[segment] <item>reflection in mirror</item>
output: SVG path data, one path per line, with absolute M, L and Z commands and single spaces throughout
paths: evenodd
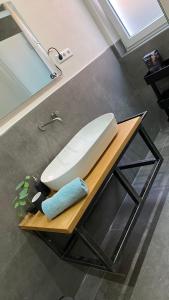
M 22 19 L 11 2 L 8 2 L 0 5 L 0 119 L 1 119 L 14 110 L 20 105 L 37 92 L 52 81 L 52 79 L 61 75 L 61 71 L 54 65 L 41 45 L 36 39 L 32 32 L 31 32 Z

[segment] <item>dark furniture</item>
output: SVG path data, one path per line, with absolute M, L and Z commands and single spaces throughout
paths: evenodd
M 159 81 L 167 77 L 169 77 L 169 59 L 168 59 L 164 61 L 163 60 L 162 66 L 160 69 L 155 72 L 152 73 L 148 72 L 144 77 L 145 80 L 148 85 L 152 85 L 151 86 L 154 91 L 156 95 L 158 100 L 157 102 L 161 109 L 165 110 L 166 113 L 168 117 L 168 122 L 169 120 L 169 87 L 168 89 L 163 91 L 163 92 L 160 91 L 157 85 L 157 81 Z M 169 78 L 168 79 L 169 81 Z

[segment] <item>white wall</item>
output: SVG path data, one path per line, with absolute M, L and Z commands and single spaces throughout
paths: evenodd
M 159 0 L 160 5 L 161 5 L 164 10 L 167 17 L 169 20 L 169 0 Z
M 17 115 L 17 117 L 12 118 L 9 123 L 5 124 L 5 127 L 1 127 L 1 133 L 9 127 L 12 123 L 16 121 L 41 102 L 48 96 L 70 79 L 108 48 L 108 44 L 105 40 L 91 16 L 82 0 L 28 0 L 12 0 L 13 3 L 27 24 L 45 48 L 47 50 L 51 45 L 61 50 L 68 47 L 73 51 L 73 57 L 61 65 L 61 69 L 63 70 L 63 75 L 62 79 L 54 83 L 44 92 L 37 98 L 33 98 L 32 104 L 28 106 Z
M 116 31 L 112 23 L 110 22 L 102 8 L 99 2 L 99 0 L 83 0 L 95 21 L 99 28 L 105 38 L 107 42 L 110 46 L 120 39 L 119 35 Z

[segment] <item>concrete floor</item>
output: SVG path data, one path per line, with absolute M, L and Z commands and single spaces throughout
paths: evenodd
M 76 300 L 143 300 L 169 300 L 169 170 L 169 127 L 159 132 L 155 142 L 157 146 L 164 158 L 164 161 L 148 197 L 143 210 L 132 233 L 120 262 L 119 271 L 123 272 L 124 276 L 117 278 L 116 276 L 89 268 L 87 273 L 75 297 Z M 149 166 L 141 169 L 134 183 L 135 187 L 139 190 L 145 180 L 149 170 Z M 129 201 L 127 196 L 121 208 L 122 213 L 126 211 Z M 117 232 L 110 226 L 109 233 L 110 237 L 109 241 L 115 237 Z

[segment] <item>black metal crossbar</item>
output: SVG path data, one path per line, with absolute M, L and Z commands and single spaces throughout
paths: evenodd
M 151 165 L 155 163 L 157 161 L 154 159 L 146 159 L 144 160 L 138 160 L 134 162 L 132 162 L 128 164 L 118 166 L 119 169 L 122 170 L 133 168 L 135 168 L 145 166 Z

